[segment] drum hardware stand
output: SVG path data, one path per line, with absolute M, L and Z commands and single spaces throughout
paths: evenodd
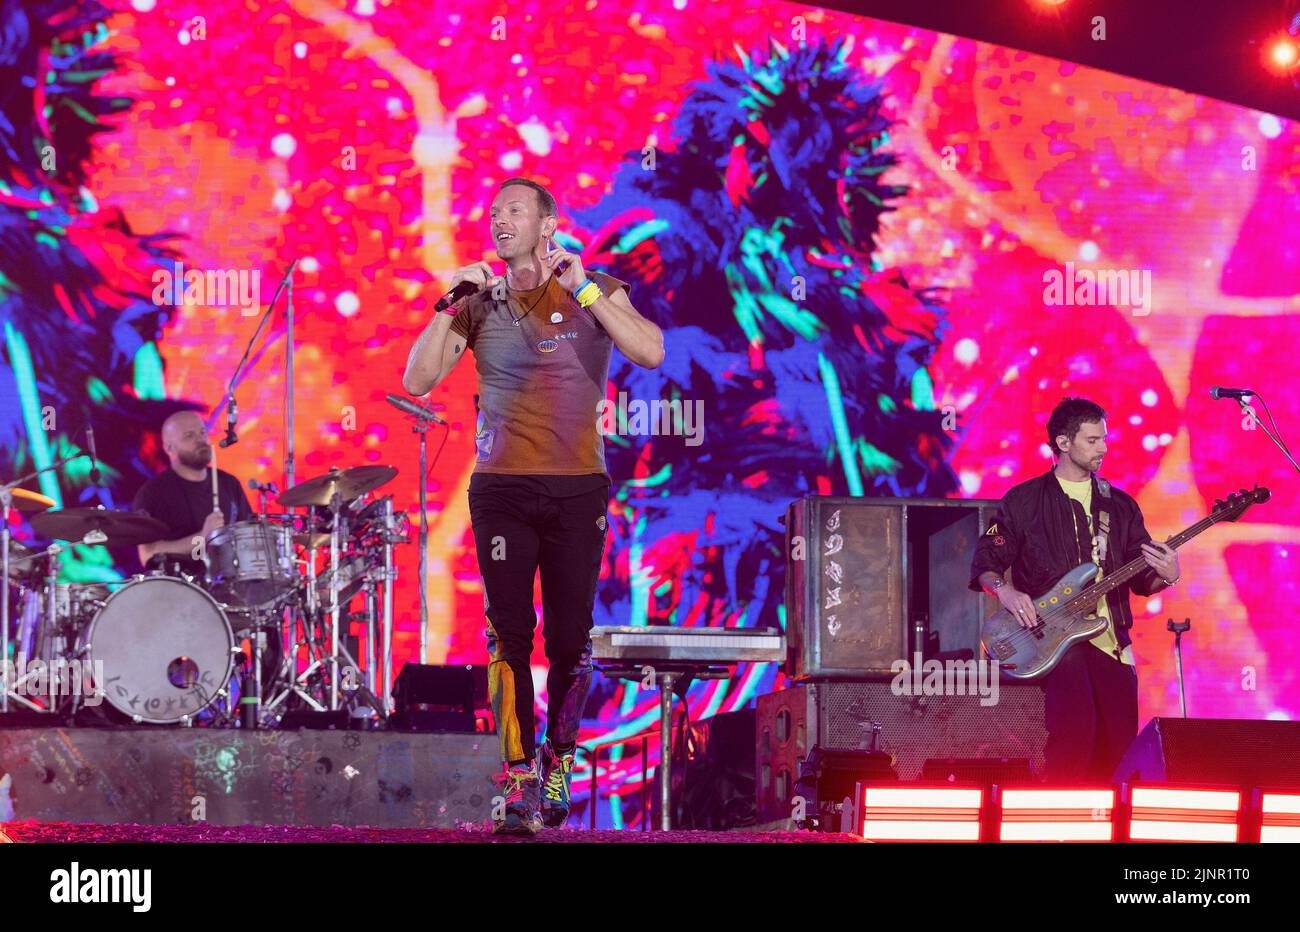
M 288 605 L 289 622 L 284 655 L 277 678 L 284 677 L 286 685 L 275 698 L 263 704 L 263 713 L 274 714 L 277 707 L 291 694 L 296 695 L 315 711 L 325 711 L 325 706 L 318 702 L 305 688 L 309 679 L 321 665 L 315 630 L 319 607 L 316 585 L 317 579 L 316 567 L 317 547 L 309 542 L 315 535 L 316 523 L 315 506 L 308 506 L 306 529 L 309 543 L 306 564 L 305 609 L 301 602 Z M 297 670 L 297 657 L 300 647 L 307 651 L 307 666 L 300 674 Z
M 10 609 L 10 545 L 12 536 L 9 525 L 9 516 L 13 499 L 12 491 L 23 483 L 44 473 L 59 469 L 69 462 L 90 455 L 84 451 L 61 459 L 48 466 L 34 471 L 5 484 L 0 484 L 0 578 L 3 582 L 2 598 L 0 598 L 0 711 L 8 712 L 12 687 L 5 681 L 9 657 Z M 13 693 L 15 699 L 22 698 Z
M 393 556 L 395 540 L 393 503 L 391 495 L 385 498 L 383 516 L 384 535 L 383 554 L 383 603 L 381 643 L 381 649 L 383 657 L 382 678 L 383 687 L 379 695 L 382 716 L 386 717 L 393 712 L 391 692 L 393 681 L 392 635 L 393 627 L 393 585 L 397 577 Z
M 1181 717 L 1187 718 L 1187 709 L 1181 650 L 1181 635 L 1191 628 L 1190 618 L 1185 618 L 1183 623 L 1175 623 L 1171 617 L 1167 622 L 1167 630 L 1174 634 L 1174 649 L 1179 691 Z
M 329 590 L 330 598 L 329 613 L 330 623 L 329 646 L 329 711 L 338 710 L 340 644 L 339 639 L 339 572 L 340 524 L 342 520 L 343 503 L 339 492 L 335 491 L 330 506 L 332 514 L 330 544 L 330 581 Z
M 367 573 L 362 587 L 365 597 L 366 640 L 365 661 L 365 682 L 367 690 L 373 697 L 378 689 L 377 651 L 375 640 L 377 633 L 377 623 L 378 619 L 376 581 Z M 375 711 L 382 714 L 382 709 L 377 707 Z
M 314 558 L 315 548 L 309 548 L 312 555 L 313 568 L 309 575 L 307 598 L 309 606 L 305 612 L 300 605 L 289 607 L 291 619 L 289 627 L 288 648 L 281 664 L 279 676 L 283 676 L 286 682 L 279 694 L 269 702 L 263 702 L 263 714 L 274 715 L 277 707 L 291 694 L 295 695 L 315 711 L 324 711 L 326 707 L 312 696 L 307 687 L 308 680 L 322 665 L 313 630 L 316 616 L 314 590 Z M 298 648 L 306 648 L 309 665 L 300 673 L 296 672 Z M 300 628 L 302 633 L 302 640 L 296 638 Z

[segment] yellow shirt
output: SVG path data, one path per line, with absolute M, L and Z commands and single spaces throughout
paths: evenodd
M 1053 472 L 1066 495 L 1081 504 L 1088 521 L 1089 539 L 1093 533 L 1091 514 L 1092 483 L 1090 478 L 1079 481 L 1065 480 L 1058 474 Z M 1118 643 L 1108 606 L 1104 598 L 1098 601 L 1097 610 L 1108 621 L 1107 628 L 1089 642 L 1112 657 L 1117 655 Z M 1130 645 L 1126 645 L 1117 658 L 1130 665 L 1134 664 Z M 1100 581 L 1105 571 L 1098 573 L 1096 580 Z

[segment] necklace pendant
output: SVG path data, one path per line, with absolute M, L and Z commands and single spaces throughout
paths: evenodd
M 557 311 L 552 314 L 550 318 L 550 322 L 554 324 L 561 323 L 564 319 L 560 312 Z

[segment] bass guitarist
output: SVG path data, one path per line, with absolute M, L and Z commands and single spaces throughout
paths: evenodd
M 1102 568 L 1098 579 L 1141 556 L 1149 567 L 1098 602 L 1097 612 L 1108 620 L 1107 627 L 1090 641 L 1073 644 L 1042 682 L 1048 739 L 1045 747 L 1046 779 L 1053 783 L 1096 781 L 1106 784 L 1138 730 L 1137 679 L 1128 629 L 1133 625 L 1128 592 L 1149 596 L 1177 582 L 1181 573 L 1175 550 L 1151 539 L 1135 499 L 1095 475 L 1106 452 L 1106 413 L 1098 404 L 1082 398 L 1064 398 L 1048 419 L 1047 434 L 1058 463 L 1044 474 L 1012 487 L 1001 500 L 998 511 L 976 547 L 969 588 L 994 595 L 1025 629 L 1039 625 L 1034 599 L 1053 587 L 1060 576 L 1089 560 Z M 1011 569 L 1014 587 L 1003 575 Z

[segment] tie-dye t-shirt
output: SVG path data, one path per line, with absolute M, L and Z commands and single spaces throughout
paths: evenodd
M 476 473 L 555 476 L 605 474 L 604 441 L 599 429 L 598 405 L 605 398 L 612 339 L 589 308 L 582 308 L 553 276 L 532 290 L 486 289 L 470 299 L 453 320 L 452 330 L 464 338 L 475 357 L 479 388 Z M 629 290 L 627 282 L 589 269 L 586 274 L 607 295 L 620 287 Z M 505 294 L 501 301 L 492 292 Z

